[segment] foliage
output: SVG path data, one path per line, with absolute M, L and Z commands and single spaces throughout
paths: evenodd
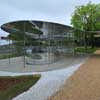
M 95 52 L 97 48 L 86 47 L 88 48 L 86 49 L 83 47 L 76 47 L 75 50 L 76 54 L 77 52 L 80 53 L 94 53 Z
M 16 57 L 21 56 L 14 53 L 10 53 L 12 54 L 0 54 L 0 59 L 6 59 Z
M 85 41 L 85 48 L 87 48 L 88 43 L 90 40 L 90 44 L 93 49 L 94 45 L 94 33 L 91 34 L 90 32 L 89 35 L 87 31 L 96 31 L 100 30 L 100 26 L 99 28 L 100 24 L 100 4 L 94 4 L 90 2 L 88 4 L 76 7 L 76 8 L 73 15 L 72 16 L 71 23 L 73 26 L 75 30 L 76 28 L 75 33 L 76 40 L 78 40 L 82 37 L 85 38 L 81 41 Z M 83 36 L 81 34 L 82 31 Z M 80 29 L 81 31 L 79 31 Z
M 73 15 L 71 20 L 71 24 L 72 24 L 74 28 L 87 31 L 98 30 L 100 30 L 100 26 L 99 28 L 100 22 L 100 4 L 94 4 L 90 2 L 88 4 L 76 7 L 76 8 Z

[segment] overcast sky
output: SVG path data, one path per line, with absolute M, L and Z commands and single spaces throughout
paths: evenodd
M 72 13 L 73 13 L 74 9 L 76 6 L 85 4 L 89 2 L 90 0 L 0 0 L 0 25 L 1 25 L 8 22 L 12 21 L 21 20 L 42 20 L 54 22 L 60 23 L 68 25 L 70 25 L 70 21 Z M 0 35 L 5 35 L 6 33 L 4 31 L 0 30 Z M 94 3 L 100 3 L 100 0 L 91 0 Z

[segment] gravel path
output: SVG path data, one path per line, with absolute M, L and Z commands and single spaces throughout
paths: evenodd
M 100 50 L 97 50 L 88 60 L 88 61 L 79 68 L 68 80 L 67 79 L 64 85 L 60 90 L 60 91 L 55 94 L 50 98 L 47 100 L 100 100 Z

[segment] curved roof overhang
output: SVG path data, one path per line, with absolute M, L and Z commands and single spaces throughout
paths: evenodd
M 42 21 L 30 20 L 23 20 L 21 21 L 17 21 L 6 23 L 1 26 L 1 29 L 11 34 L 15 34 L 13 33 L 18 34 L 16 33 L 20 34 L 24 34 L 25 32 L 26 35 L 30 35 L 32 37 L 37 37 L 38 39 L 38 35 L 42 35 L 41 34 L 43 35 L 46 34 L 44 35 L 51 34 L 55 35 L 60 34 L 64 34 L 73 30 L 73 28 L 69 26 L 57 23 L 51 22 Z

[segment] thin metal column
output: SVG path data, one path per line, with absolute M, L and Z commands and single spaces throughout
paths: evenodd
M 23 42 L 24 46 L 23 44 L 24 52 L 23 57 L 24 67 L 25 69 L 25 62 L 26 64 L 25 59 L 25 51 L 26 53 L 25 48 L 25 42 L 26 44 L 25 37 L 25 21 L 23 27 L 24 28 L 23 33 L 24 31 L 24 42 L 23 40 L 24 44 Z
M 10 39 L 8 40 L 9 42 L 9 65 L 11 63 L 10 58 Z

